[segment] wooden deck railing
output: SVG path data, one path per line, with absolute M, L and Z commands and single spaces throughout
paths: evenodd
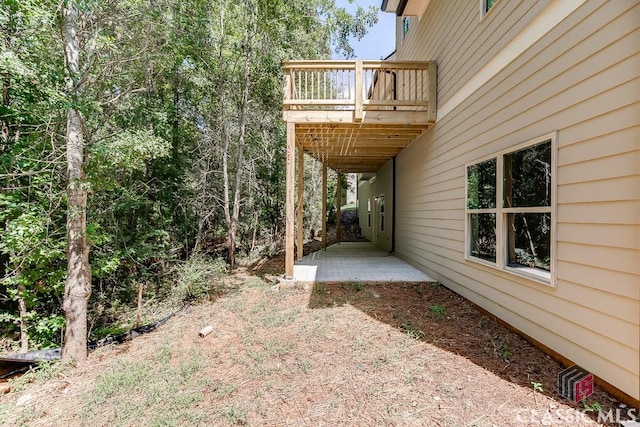
M 289 61 L 284 64 L 285 84 L 283 106 L 285 110 L 353 110 L 355 121 L 362 120 L 364 111 L 417 111 L 425 113 L 425 121 L 435 122 L 436 82 L 436 67 L 434 61 L 421 62 L 339 60 L 337 61 Z

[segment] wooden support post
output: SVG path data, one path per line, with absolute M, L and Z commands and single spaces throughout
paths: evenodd
M 363 64 L 362 60 L 355 60 L 355 86 L 354 91 L 355 97 L 354 122 L 361 122 L 363 119 Z
M 297 258 L 299 260 L 303 258 L 303 206 L 304 182 L 304 151 L 300 145 L 297 150 L 297 201 L 297 236 L 296 240 L 297 252 Z
M 437 97 L 437 68 L 436 61 L 430 61 L 428 66 L 427 75 L 428 80 L 427 83 L 428 87 L 427 94 L 427 99 L 428 103 L 427 110 L 427 119 L 428 123 L 435 123 L 437 116 L 437 107 L 436 103 Z
M 338 172 L 337 175 L 336 198 L 336 243 L 340 245 L 341 239 L 341 204 L 342 206 L 341 198 L 342 186 L 341 184 L 342 176 L 341 172 Z
M 286 184 L 285 207 L 285 279 L 289 280 L 293 280 L 294 260 L 294 208 L 295 192 L 294 184 L 295 174 L 294 165 L 295 143 L 295 124 L 287 121 L 286 169 Z
M 327 164 L 323 161 L 322 170 L 322 207 L 321 211 L 322 225 L 322 249 L 326 251 L 327 241 L 327 220 L 326 222 L 327 214 Z

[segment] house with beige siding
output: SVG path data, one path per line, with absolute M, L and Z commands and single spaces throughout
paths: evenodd
M 403 259 L 508 324 L 567 363 L 575 363 L 595 374 L 599 381 L 636 404 L 640 396 L 640 5 L 637 0 L 542 0 L 538 1 L 480 0 L 384 0 L 381 9 L 397 15 L 396 52 L 386 61 L 286 62 L 284 114 L 288 132 L 287 275 L 291 275 L 297 236 L 294 229 L 294 164 L 304 151 L 339 173 L 358 172 L 358 208 L 363 236 Z

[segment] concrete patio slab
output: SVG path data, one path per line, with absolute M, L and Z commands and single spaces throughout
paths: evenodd
M 299 282 L 346 282 L 350 281 L 367 282 L 435 282 L 432 278 L 404 261 L 390 254 L 369 242 L 345 242 L 328 247 L 326 251 L 318 251 L 308 255 L 294 264 L 294 281 Z

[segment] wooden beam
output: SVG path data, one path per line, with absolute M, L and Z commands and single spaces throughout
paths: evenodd
M 342 202 L 341 199 L 342 187 L 341 183 L 342 177 L 342 173 L 338 171 L 337 175 L 336 198 L 336 240 L 339 245 L 341 241 L 341 206 Z
M 295 143 L 295 123 L 287 123 L 286 167 L 286 184 L 285 207 L 285 279 L 289 280 L 293 280 L 294 264 L 294 196 L 294 182 L 295 176 L 294 165 Z
M 351 124 L 358 123 L 354 118 L 354 111 L 344 110 L 285 110 L 283 113 L 283 119 L 288 122 L 301 123 L 316 123 L 318 124 L 327 123 L 340 124 L 338 123 Z M 400 125 L 421 125 L 426 128 L 430 123 L 426 111 L 405 111 L 401 110 L 393 111 L 365 111 L 362 112 L 362 123 Z
M 324 159 L 329 165 L 331 167 L 343 165 L 345 166 L 350 165 L 356 166 L 359 165 L 384 165 L 391 157 L 360 158 L 330 157 Z M 336 169 L 341 169 L 341 167 L 336 167 Z
M 340 169 L 344 171 L 344 173 L 371 173 L 373 174 L 377 172 L 380 168 L 381 167 L 373 166 L 364 166 L 342 167 L 341 165 Z
M 348 110 L 332 110 L 328 111 L 318 110 L 285 110 L 283 113 L 283 119 L 288 122 L 297 123 L 353 123 L 353 112 Z
M 350 140 L 345 138 L 336 138 L 332 140 L 328 136 L 321 139 L 317 138 L 312 140 L 308 138 L 298 142 L 306 149 L 313 149 L 317 150 L 324 149 L 357 149 L 359 148 L 364 149 L 380 147 L 383 148 L 390 148 L 401 149 L 406 147 L 410 143 L 410 139 L 401 140 L 397 143 L 391 142 L 387 142 L 383 139 L 378 142 L 372 139 L 365 140 L 361 140 L 356 137 Z
M 304 152 L 302 147 L 298 147 L 297 154 L 297 183 L 298 187 L 297 196 L 297 238 L 296 242 L 297 250 L 297 259 L 299 260 L 303 258 L 303 206 L 304 184 Z
M 326 222 L 327 214 L 327 164 L 323 161 L 322 168 L 322 207 L 321 212 L 322 236 L 322 249 L 326 251 L 327 241 L 327 220 Z
M 396 124 L 399 123 L 410 125 L 409 124 L 417 125 L 428 124 L 427 115 L 425 111 L 405 111 L 401 110 L 391 111 L 372 111 L 363 111 L 363 118 L 362 123 Z
M 402 131 L 409 130 L 416 130 L 420 131 L 428 127 L 427 125 L 414 125 L 402 123 L 398 123 L 389 125 L 385 124 L 365 123 L 359 123 L 331 124 L 329 123 L 320 125 L 312 123 L 300 123 L 296 125 L 296 133 L 303 133 L 307 129 L 318 129 L 319 127 L 328 131 L 338 130 L 365 129 L 382 129 Z
M 361 147 L 350 149 L 348 147 L 324 148 L 313 148 L 310 150 L 315 153 L 330 157 L 351 158 L 382 157 L 393 157 L 402 150 L 396 147 L 383 148 L 372 146 L 370 147 Z

